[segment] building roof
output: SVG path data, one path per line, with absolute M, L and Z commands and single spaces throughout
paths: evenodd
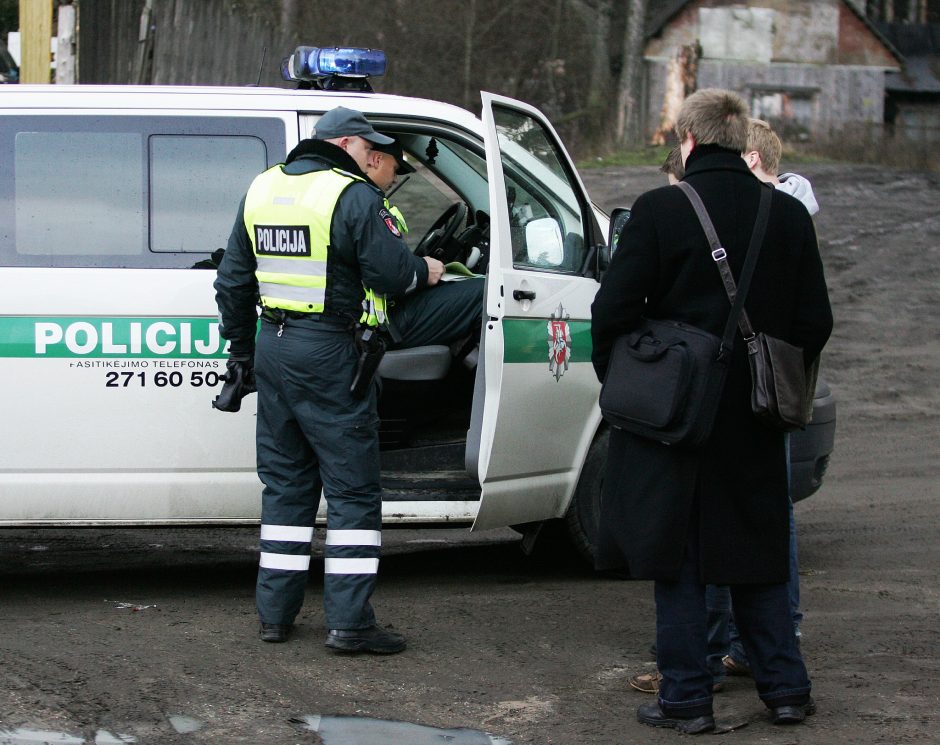
M 674 17 L 693 0 L 650 0 L 648 8 L 646 23 L 646 38 L 657 36 Z M 903 55 L 866 15 L 861 7 L 857 4 L 857 0 L 841 0 L 859 19 L 899 62 L 903 62 Z
M 647 38 L 658 35 L 673 17 L 679 13 L 691 0 L 649 0 L 646 22 L 646 34 Z
M 904 59 L 903 71 L 887 74 L 885 84 L 888 91 L 896 93 L 940 93 L 940 24 L 881 23 L 878 29 L 898 48 Z

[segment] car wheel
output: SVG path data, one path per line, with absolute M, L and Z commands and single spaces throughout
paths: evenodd
M 606 424 L 602 424 L 588 451 L 574 495 L 565 516 L 569 535 L 573 544 L 583 558 L 593 565 L 595 556 L 600 514 L 600 500 L 604 479 L 610 431 Z

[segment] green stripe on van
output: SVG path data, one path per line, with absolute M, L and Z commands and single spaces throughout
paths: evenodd
M 210 317 L 158 317 L 0 316 L 0 358 L 140 358 L 199 359 L 224 357 L 225 340 L 220 337 L 218 320 Z
M 504 319 L 504 362 L 509 363 L 547 363 L 549 356 L 549 342 L 552 337 L 549 328 L 550 321 L 546 319 Z M 589 320 L 568 320 L 570 340 L 569 347 L 569 363 L 590 363 L 592 347 Z

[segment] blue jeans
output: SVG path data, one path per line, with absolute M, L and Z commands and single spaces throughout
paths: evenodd
M 731 595 L 728 586 L 706 585 L 705 598 L 707 617 L 707 666 L 712 676 L 713 685 L 723 682 L 728 673 L 721 659 L 728 653 L 730 641 L 731 609 Z
M 678 580 L 673 582 L 655 581 L 657 632 L 657 664 L 662 677 L 659 695 L 660 706 L 668 717 L 690 718 L 712 714 L 712 686 L 715 681 L 707 661 L 709 648 L 708 639 L 709 624 L 706 586 L 699 582 L 699 555 L 696 532 L 692 529 Z M 760 698 L 767 706 L 802 705 L 808 701 L 811 685 L 791 627 L 787 583 L 759 585 L 732 585 L 729 589 L 743 646 L 748 658 Z

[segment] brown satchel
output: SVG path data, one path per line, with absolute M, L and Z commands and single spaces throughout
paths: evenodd
M 807 368 L 804 357 L 803 349 L 780 339 L 758 332 L 749 339 L 745 338 L 747 344 L 752 381 L 751 407 L 756 416 L 772 428 L 788 431 L 806 427 L 811 418 L 818 366 L 818 359 Z
M 762 422 L 773 429 L 789 431 L 805 427 L 811 420 L 818 367 L 818 358 L 810 366 L 806 365 L 802 348 L 762 332 L 753 332 L 746 310 L 742 310 L 737 322 L 747 347 L 752 382 L 751 410 Z M 730 302 L 733 306 L 738 289 L 711 221 L 697 192 L 687 182 L 679 182 L 679 186 L 691 201 L 712 248 L 713 256 L 720 256 L 716 261 Z M 761 246 L 752 244 L 749 248 L 741 278 L 741 293 L 747 292 Z M 761 201 L 769 200 L 770 187 L 762 186 Z

